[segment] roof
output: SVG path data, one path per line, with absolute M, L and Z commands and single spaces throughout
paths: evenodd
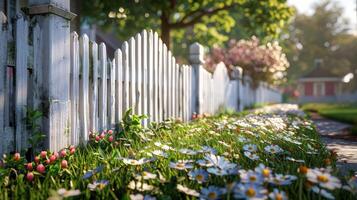
M 302 78 L 338 78 L 341 76 L 338 76 L 332 73 L 329 69 L 321 67 L 315 67 L 313 70 L 306 74 L 301 77 Z

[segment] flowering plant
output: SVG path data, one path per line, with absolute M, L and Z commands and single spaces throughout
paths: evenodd
M 239 66 L 243 68 L 243 73 L 250 76 L 255 81 L 263 81 L 275 84 L 280 82 L 284 77 L 286 69 L 289 67 L 289 63 L 281 47 L 278 42 L 274 42 L 265 44 L 261 44 L 259 39 L 254 36 L 248 40 L 243 39 L 238 41 L 234 40 L 230 40 L 227 48 L 214 47 L 211 52 L 206 58 L 206 63 L 209 70 L 214 70 L 215 65 L 220 62 L 224 62 L 230 69 L 235 66 Z

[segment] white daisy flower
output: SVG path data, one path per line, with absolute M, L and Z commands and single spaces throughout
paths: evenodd
M 211 147 L 207 146 L 202 146 L 200 150 L 196 151 L 199 153 L 204 153 L 217 154 L 217 150 Z
M 196 163 L 202 167 L 210 167 L 214 166 L 214 164 L 208 160 L 199 159 L 201 160 L 197 160 Z
M 271 145 L 267 146 L 263 149 L 268 153 L 273 154 L 277 154 L 283 152 L 283 149 L 281 148 L 277 145 Z
M 245 151 L 252 152 L 256 152 L 257 150 L 257 146 L 254 144 L 247 144 L 243 146 L 243 150 Z
M 221 169 L 231 169 L 236 167 L 237 165 L 234 163 L 229 162 L 226 158 L 212 154 L 208 154 L 203 158 L 206 160 L 210 162 L 215 166 Z
M 263 200 L 267 199 L 266 192 L 267 194 L 267 190 L 261 186 L 260 185 L 252 184 L 238 184 L 235 188 L 233 192 L 234 192 L 234 197 L 237 199 L 257 200 Z
M 136 182 L 135 181 L 131 181 L 128 185 L 128 188 L 132 190 L 136 190 L 142 192 L 146 191 L 150 191 L 154 189 L 155 187 L 151 185 L 144 183 L 140 181 Z
M 149 195 L 145 195 L 145 196 L 141 194 L 131 194 L 130 196 L 130 200 L 156 200 L 156 197 L 151 196 Z
M 288 200 L 288 198 L 285 192 L 283 191 L 279 191 L 278 189 L 274 188 L 273 191 L 274 192 L 272 192 L 268 195 L 270 199 L 275 200 Z
M 264 177 L 260 174 L 251 170 L 245 171 L 247 170 L 239 170 L 240 178 L 241 178 L 241 182 L 245 183 L 258 184 L 263 184 L 264 180 Z
M 127 158 L 122 158 L 122 162 L 123 160 L 124 164 L 131 165 L 142 165 L 149 162 L 153 161 L 155 159 L 142 158 L 138 160 Z
M 306 175 L 307 179 L 312 182 L 315 183 L 319 184 L 321 187 L 326 188 L 332 190 L 336 188 L 340 188 L 341 186 L 341 181 L 337 178 L 333 176 L 329 173 L 327 172 L 323 172 L 318 169 L 309 169 Z
M 153 155 L 162 157 L 167 158 L 168 156 L 168 154 L 161 150 L 156 150 L 152 151 L 152 153 Z
M 136 174 L 135 179 L 140 180 L 145 179 L 143 180 L 156 179 L 157 177 L 157 175 L 146 171 L 142 171 L 144 172 L 141 172 L 141 174 Z
M 313 192 L 318 194 L 328 199 L 332 199 L 331 200 L 335 199 L 335 198 L 332 194 L 327 191 L 316 186 L 313 186 L 311 189 Z
M 264 165 L 265 164 L 260 163 L 255 169 L 254 171 L 260 174 L 265 178 L 263 179 L 269 179 L 272 174 L 272 170 Z
M 172 168 L 180 170 L 190 169 L 193 168 L 193 165 L 189 163 L 191 162 L 189 161 L 182 160 L 175 163 L 176 162 L 170 162 L 169 167 Z
M 58 188 L 57 193 L 58 195 L 64 198 L 70 197 L 77 196 L 81 194 L 80 190 L 67 190 L 63 188 L 59 189 Z
M 275 176 L 270 177 L 269 182 L 270 183 L 276 185 L 281 185 L 279 186 L 286 185 L 290 185 L 292 182 L 293 181 L 297 179 L 297 177 L 293 175 L 289 175 L 275 174 Z
M 184 148 L 183 149 L 179 149 L 178 151 L 183 154 L 189 155 L 193 155 L 191 156 L 196 155 L 197 155 L 197 152 L 193 150 Z
M 198 169 L 196 170 L 190 171 L 188 174 L 188 175 L 190 179 L 190 180 L 194 180 L 201 184 L 202 183 L 207 181 L 208 177 L 208 173 L 203 169 Z
M 259 156 L 256 154 L 252 152 L 246 151 L 244 153 L 245 156 L 252 160 L 259 160 Z
M 195 190 L 188 188 L 182 185 L 178 184 L 177 186 L 177 190 L 180 192 L 182 192 L 190 196 L 199 197 L 200 193 Z
M 202 188 L 201 191 L 200 195 L 200 199 L 204 199 L 211 200 L 220 199 L 221 196 L 226 193 L 226 190 L 222 188 L 214 186 L 210 186 L 207 188 Z

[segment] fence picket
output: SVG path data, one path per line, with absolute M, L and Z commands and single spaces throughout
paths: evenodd
M 76 32 L 73 32 L 71 38 L 71 57 L 70 84 L 70 88 L 71 110 L 71 143 L 74 144 L 78 144 L 79 142 L 79 132 L 80 134 L 79 125 L 79 116 L 78 118 L 79 112 L 78 114 L 79 108 L 79 67 L 80 63 L 79 54 L 79 45 L 78 36 Z
M 154 116 L 154 88 L 154 69 L 153 54 L 154 56 L 153 50 L 154 52 L 153 43 L 154 42 L 153 39 L 154 39 L 153 32 L 150 30 L 148 33 L 148 57 L 147 74 L 148 72 L 147 87 L 148 94 L 147 101 L 147 106 L 148 122 L 150 122 L 153 120 Z
M 108 64 L 108 82 L 107 80 L 108 86 L 108 99 L 107 103 L 108 107 L 107 106 L 108 112 L 107 110 L 108 116 L 108 128 L 111 129 L 115 128 L 115 100 L 116 102 L 115 95 L 115 65 L 116 67 L 115 59 L 111 61 L 109 59 Z
M 0 132 L 4 135 L 5 129 L 5 116 L 6 118 L 5 111 L 5 96 L 7 92 L 6 87 L 6 80 L 7 50 L 7 31 L 4 29 L 0 28 L 0 80 Z M 3 138 L 0 142 L 0 155 L 9 150 L 7 147 L 8 143 L 7 138 L 9 138 L 2 134 L 2 138 Z M 3 22 L 7 21 L 6 20 L 2 18 L 5 16 L 1 15 L 0 16 L 0 26 L 3 26 Z
M 159 121 L 159 106 L 158 102 L 159 94 L 158 86 L 159 76 L 159 50 L 160 52 L 158 37 L 158 35 L 155 31 L 153 39 L 153 81 L 154 81 L 153 85 L 154 89 L 153 88 L 154 93 L 153 108 L 153 118 L 155 122 Z
M 175 64 L 175 94 L 176 94 L 175 97 L 175 114 L 176 112 L 175 116 L 176 118 L 180 118 L 180 113 L 179 115 L 180 109 L 180 103 L 179 99 L 181 95 L 180 94 L 180 82 L 179 84 L 180 80 L 180 68 L 179 64 Z
M 130 68 L 129 77 L 130 75 L 129 81 L 130 79 L 129 86 L 130 93 L 129 96 L 130 96 L 129 103 L 129 107 L 132 108 L 134 113 L 136 113 L 135 103 L 136 99 L 136 74 L 135 51 L 135 40 L 132 36 L 129 41 L 129 70 Z
M 115 123 L 119 125 L 121 118 L 122 120 L 123 102 L 124 96 L 121 94 L 123 90 L 123 74 L 122 57 L 122 53 L 120 49 L 117 49 L 114 54 L 115 58 L 115 78 L 116 76 L 115 83 Z
M 175 84 L 176 78 L 176 61 L 174 57 L 173 56 L 171 63 L 171 85 L 170 89 L 171 103 L 171 116 L 172 118 L 176 118 L 176 112 L 175 108 L 176 98 L 176 91 L 175 93 L 176 86 L 176 82 Z
M 168 56 L 167 65 L 167 76 L 166 74 L 167 78 L 166 86 L 167 104 L 167 113 L 166 118 L 171 118 L 172 116 L 172 97 L 171 93 L 172 83 L 172 64 L 172 55 L 171 51 L 168 51 L 168 53 L 167 58 Z
M 124 116 L 124 114 L 130 107 L 130 95 L 129 97 L 130 91 L 130 80 L 129 73 L 130 75 L 129 62 L 129 44 L 126 42 L 124 42 L 122 46 L 122 56 L 123 82 L 123 89 L 122 93 L 123 101 L 123 110 L 122 112 Z
M 162 85 L 161 90 L 162 96 L 163 98 L 161 99 L 162 105 L 162 120 L 168 119 L 167 118 L 167 79 L 168 59 L 167 55 L 168 55 L 167 47 L 163 42 L 163 50 L 162 63 L 163 61 L 162 70 Z
M 15 95 L 16 111 L 15 115 L 16 123 L 16 150 L 19 151 L 22 149 L 27 147 L 27 142 L 28 136 L 26 132 L 26 125 L 24 120 L 23 120 L 26 116 L 27 100 L 27 96 L 28 88 L 27 90 L 28 77 L 28 73 L 27 69 L 28 63 L 27 64 L 28 50 L 28 22 L 22 17 L 17 19 L 16 24 L 16 47 L 17 45 L 16 54 L 16 88 Z
M 89 39 L 87 35 L 83 35 L 80 39 L 79 41 L 79 45 L 81 60 L 80 76 L 79 89 L 79 109 L 80 131 L 80 140 L 81 142 L 86 141 L 88 140 L 89 126 L 88 127 L 89 115 L 89 102 L 88 98 L 89 94 Z
M 90 124 L 90 130 L 93 131 L 97 131 L 98 129 L 98 47 L 97 43 L 93 42 L 90 42 L 90 55 L 91 53 L 90 60 L 91 64 L 90 79 L 91 77 L 90 86 L 90 93 L 89 91 L 90 99 Z
M 106 129 L 107 121 L 107 70 L 107 60 L 106 45 L 102 42 L 99 46 L 99 76 L 100 80 L 99 81 L 98 101 L 99 105 L 98 107 L 99 115 L 99 129 L 102 130 Z
M 163 117 L 162 113 L 163 107 L 162 101 L 163 97 L 162 89 L 163 81 L 163 44 L 161 40 L 162 39 L 158 39 L 158 67 L 157 74 L 158 78 L 156 84 L 157 82 L 157 87 L 158 89 L 157 94 L 158 92 L 158 97 L 157 102 L 158 106 L 157 111 L 158 109 L 158 120 L 159 122 L 162 121 Z
M 135 108 L 136 114 L 141 115 L 142 113 L 142 102 L 141 104 L 142 98 L 142 79 L 143 75 L 142 66 L 142 56 L 141 37 L 140 33 L 138 33 L 135 38 L 135 69 L 136 73 L 135 82 Z
M 141 69 L 142 75 L 140 88 L 141 90 L 141 103 L 140 101 L 141 107 L 141 114 L 148 115 L 147 111 L 148 104 L 147 106 L 148 96 L 148 91 L 147 82 L 149 74 L 148 69 L 148 53 L 147 49 L 148 47 L 147 34 L 146 30 L 143 30 L 141 34 L 141 41 L 142 39 L 141 48 L 142 52 L 141 53 L 142 57 L 141 64 Z M 147 124 L 147 120 L 145 118 L 143 121 L 144 126 L 148 125 Z

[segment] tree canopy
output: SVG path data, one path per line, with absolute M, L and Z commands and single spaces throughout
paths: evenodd
M 356 54 L 357 50 L 357 37 L 348 32 L 347 21 L 341 17 L 344 10 L 337 4 L 329 0 L 325 0 L 315 5 L 314 12 L 311 16 L 303 14 L 297 14 L 290 27 L 288 39 L 284 42 L 287 51 L 287 55 L 291 65 L 288 71 L 288 76 L 290 81 L 293 82 L 298 78 L 314 69 L 314 59 L 322 59 L 323 63 L 322 67 L 335 74 L 341 76 L 351 72 L 356 74 L 357 66 L 357 58 Z
M 229 39 L 233 34 L 238 34 L 250 37 L 251 34 L 262 36 L 277 37 L 293 13 L 293 9 L 286 4 L 286 0 L 179 0 L 118 0 L 114 1 L 108 0 L 87 0 L 82 2 L 83 6 L 82 13 L 84 19 L 90 23 L 95 23 L 103 28 L 107 28 L 116 33 L 120 39 L 126 39 L 142 29 L 151 29 L 159 32 L 164 42 L 169 46 L 171 42 L 180 48 L 186 49 L 188 42 L 197 41 L 205 45 L 221 44 Z

